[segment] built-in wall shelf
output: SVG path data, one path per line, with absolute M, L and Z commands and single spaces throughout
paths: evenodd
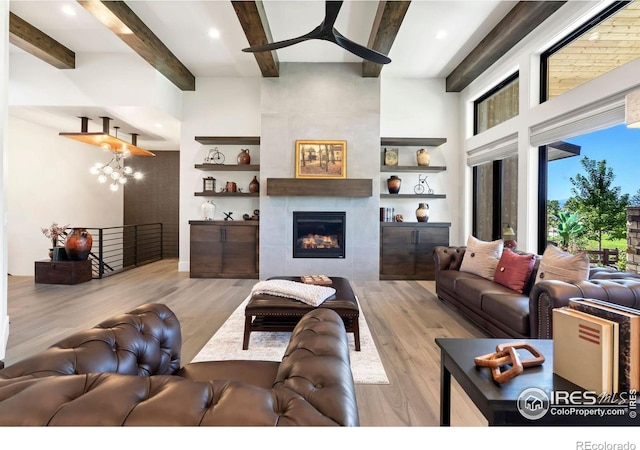
M 218 136 L 196 136 L 195 139 L 198 142 L 205 145 L 260 145 L 260 136 L 234 136 L 236 137 L 228 136 L 224 137 Z
M 388 166 L 382 165 L 380 171 L 390 173 L 395 172 L 441 172 L 446 170 L 446 166 Z
M 194 168 L 206 171 L 260 171 L 260 165 L 252 164 L 210 164 L 195 164 Z
M 243 192 L 222 192 L 206 191 L 201 192 L 195 192 L 194 194 L 195 196 L 214 197 L 259 197 L 259 193 Z
M 433 147 L 442 145 L 448 140 L 445 138 L 404 138 L 382 137 L 381 140 L 381 145 L 384 146 L 433 146 Z
M 267 178 L 267 195 L 274 196 L 311 196 L 334 197 L 371 197 L 373 189 L 372 186 L 372 179 L 307 179 L 285 178 Z
M 433 199 L 441 199 L 446 198 L 446 194 L 380 194 L 380 198 L 396 198 L 405 199 L 412 198 Z

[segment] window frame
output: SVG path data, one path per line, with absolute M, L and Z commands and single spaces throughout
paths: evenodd
M 540 56 L 540 75 L 539 100 L 541 104 L 548 101 L 548 59 L 561 50 L 583 35 L 588 31 L 601 23 L 634 1 L 632 0 L 626 0 L 624 1 L 616 1 L 611 4 L 589 20 L 581 25 L 575 30 L 543 52 Z
M 473 134 L 474 136 L 478 134 L 478 106 L 490 97 L 500 92 L 503 88 L 511 83 L 516 80 L 519 80 L 519 70 L 517 70 L 507 77 L 473 102 Z

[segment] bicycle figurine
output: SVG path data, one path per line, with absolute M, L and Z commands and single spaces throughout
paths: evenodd
M 225 159 L 224 155 L 218 150 L 218 146 L 213 149 L 209 150 L 209 152 L 207 156 L 204 161 L 206 163 L 219 164 L 223 164 Z
M 423 179 L 422 175 L 420 175 L 418 177 L 418 182 L 419 183 L 414 186 L 414 192 L 417 194 L 424 194 L 426 189 L 426 193 L 430 195 L 434 194 L 433 190 L 429 185 L 427 181 L 428 176 L 427 178 L 426 174 Z M 426 188 L 425 190 L 425 186 L 426 184 Z

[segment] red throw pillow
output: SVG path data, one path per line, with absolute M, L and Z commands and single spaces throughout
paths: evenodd
M 505 248 L 497 265 L 493 281 L 520 293 L 522 293 L 534 267 L 536 258 L 534 254 L 517 254 L 507 248 Z

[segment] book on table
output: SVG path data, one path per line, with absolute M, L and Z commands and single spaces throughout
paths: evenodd
M 586 390 L 601 394 L 612 394 L 618 392 L 618 372 L 619 368 L 618 353 L 618 323 L 566 307 L 554 309 L 552 313 L 553 325 L 553 346 L 554 350 L 553 367 L 554 373 L 562 377 Z
M 622 393 L 640 389 L 640 310 L 635 309 L 596 299 L 577 298 L 569 300 L 569 307 L 586 313 L 617 322 L 619 326 L 619 389 Z

